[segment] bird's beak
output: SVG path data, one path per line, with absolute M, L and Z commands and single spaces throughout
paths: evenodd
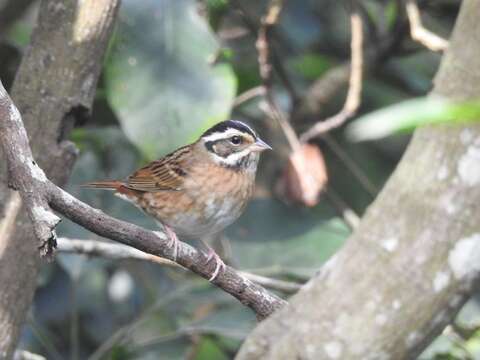
M 261 152 L 265 150 L 272 150 L 272 147 L 270 146 L 262 140 L 261 139 L 257 139 L 255 143 L 251 146 L 251 149 L 256 152 Z

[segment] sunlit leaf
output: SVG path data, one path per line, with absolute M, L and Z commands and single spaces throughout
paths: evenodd
M 353 140 L 358 141 L 371 140 L 385 137 L 400 132 L 410 131 L 419 126 L 434 124 L 456 124 L 480 120 L 480 102 L 454 103 L 443 98 L 430 96 L 409 100 L 378 110 L 361 117 L 348 126 L 347 131 L 347 135 Z

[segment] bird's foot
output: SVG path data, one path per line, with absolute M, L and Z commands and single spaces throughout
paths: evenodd
M 225 264 L 218 254 L 209 246 L 208 245 L 207 262 L 206 260 L 207 265 L 210 261 L 214 260 L 215 262 L 215 269 L 212 275 L 209 279 L 210 283 L 211 282 L 217 277 L 220 272 L 220 271 L 225 270 L 226 265 Z
M 178 253 L 179 245 L 179 240 L 175 232 L 168 226 L 164 225 L 164 228 L 167 235 L 169 239 L 168 245 L 169 247 L 173 247 L 173 260 L 176 261 Z

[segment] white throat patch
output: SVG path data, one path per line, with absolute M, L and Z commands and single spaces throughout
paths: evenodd
M 246 165 L 245 169 L 251 172 L 255 172 L 257 167 L 259 158 L 259 154 L 251 152 L 248 148 L 240 152 L 231 154 L 225 158 L 213 153 L 210 154 L 215 162 L 220 165 L 230 167 L 236 167 L 243 158 L 249 157 L 248 162 L 244 165 Z

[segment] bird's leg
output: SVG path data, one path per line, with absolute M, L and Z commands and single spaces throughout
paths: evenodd
M 179 245 L 179 240 L 175 232 L 168 226 L 164 224 L 163 226 L 167 235 L 169 239 L 168 245 L 169 247 L 173 247 L 173 257 L 174 261 L 176 261 Z
M 215 262 L 215 269 L 212 275 L 209 279 L 210 282 L 214 280 L 222 270 L 224 270 L 226 266 L 222 259 L 220 257 L 215 251 L 212 247 L 207 244 L 204 245 L 208 248 L 207 257 L 207 264 L 213 259 Z

